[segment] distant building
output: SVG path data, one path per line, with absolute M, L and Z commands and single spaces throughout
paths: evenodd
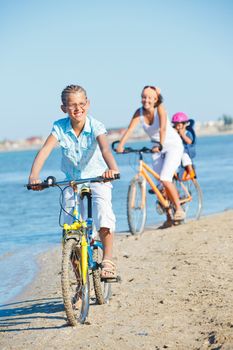
M 44 138 L 36 136 L 32 136 L 32 137 L 27 138 L 25 141 L 26 144 L 34 146 L 40 145 L 44 142 Z

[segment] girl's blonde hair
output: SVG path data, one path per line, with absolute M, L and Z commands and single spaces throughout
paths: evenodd
M 87 94 L 85 89 L 82 87 L 78 85 L 69 85 L 64 89 L 63 90 L 61 96 L 61 98 L 63 105 L 66 105 L 67 97 L 70 93 L 83 93 L 87 99 Z

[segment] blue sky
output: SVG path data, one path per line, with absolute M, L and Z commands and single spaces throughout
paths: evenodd
M 0 139 L 18 139 L 35 135 L 44 136 L 48 135 L 54 121 L 64 116 L 60 109 L 60 93 L 66 85 L 73 83 L 81 85 L 86 89 L 91 102 L 91 114 L 97 119 L 101 120 L 108 128 L 126 126 L 135 110 L 140 104 L 140 94 L 144 85 L 152 84 L 160 86 L 169 116 L 178 111 L 183 111 L 197 120 L 204 121 L 218 118 L 224 114 L 233 115 L 233 1 L 218 0 L 162 0 L 127 1 L 95 0 L 86 1 L 72 0 L 67 2 L 58 0 L 31 1 L 27 0 L 0 0 L 0 30 L 1 52 L 0 58 L 1 76 L 0 92 L 1 100 L 1 117 Z

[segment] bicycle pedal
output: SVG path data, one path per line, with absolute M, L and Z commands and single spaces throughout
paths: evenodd
M 101 282 L 110 283 L 117 283 L 122 281 L 121 277 L 119 275 L 115 278 L 101 278 Z

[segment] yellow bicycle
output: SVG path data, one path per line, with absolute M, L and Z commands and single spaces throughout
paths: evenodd
M 61 225 L 63 229 L 62 250 L 61 282 L 64 305 L 69 325 L 75 326 L 79 323 L 83 324 L 88 316 L 90 301 L 90 277 L 92 274 L 93 280 L 93 284 L 97 304 L 103 304 L 108 302 L 111 296 L 111 282 L 118 282 L 119 278 L 108 280 L 101 280 L 100 274 L 101 268 L 101 264 L 103 253 L 103 247 L 101 242 L 93 237 L 92 204 L 91 192 L 90 188 L 86 185 L 95 182 L 104 182 L 119 179 L 120 175 L 115 175 L 115 179 L 106 179 L 102 177 L 89 178 L 70 181 L 57 182 L 53 176 L 49 176 L 45 181 L 40 184 L 42 188 L 57 187 L 61 189 L 61 197 L 60 201 L 61 211 L 64 211 L 72 217 L 72 224 L 65 224 Z M 71 214 L 63 207 L 63 195 L 67 187 L 72 187 L 74 195 L 74 203 Z M 87 219 L 83 221 L 79 208 L 79 198 L 87 203 Z M 27 189 L 32 189 L 34 185 L 27 185 Z M 79 185 L 85 184 L 85 186 L 79 190 Z

